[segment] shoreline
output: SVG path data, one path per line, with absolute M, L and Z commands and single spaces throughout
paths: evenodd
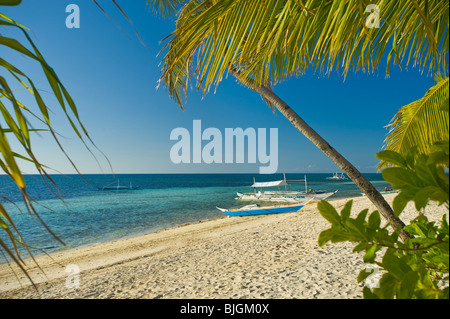
M 361 256 L 352 252 L 354 244 L 350 243 L 327 244 L 323 248 L 316 245 L 319 232 L 329 227 L 329 223 L 318 213 L 316 202 L 305 206 L 299 212 L 245 217 L 217 218 L 173 227 L 146 234 L 67 250 L 35 258 L 42 270 L 27 260 L 28 270 L 39 291 L 35 290 L 23 273 L 14 265 L 16 276 L 7 264 L 0 265 L 0 298 L 119 298 L 123 299 L 154 298 L 249 298 L 253 299 L 264 298 L 362 298 L 362 289 L 356 281 L 357 274 L 364 268 Z M 339 211 L 348 200 L 354 200 L 352 214 L 358 214 L 363 208 L 376 209 L 365 196 L 330 200 L 331 204 Z M 65 271 L 70 264 L 80 267 L 79 288 L 70 288 L 65 284 L 70 272 Z M 406 223 L 417 214 L 412 204 L 408 205 L 401 217 Z M 432 207 L 426 211 L 430 219 L 439 219 L 444 209 Z M 389 194 L 384 196 L 390 204 L 395 194 Z

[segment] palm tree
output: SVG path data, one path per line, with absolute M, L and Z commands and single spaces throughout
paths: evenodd
M 414 63 L 435 72 L 440 68 L 443 59 L 448 53 L 448 5 L 440 1 L 427 1 L 423 2 L 395 0 L 375 2 L 377 11 L 366 13 L 368 3 L 362 0 L 263 0 L 225 0 L 221 1 L 203 0 L 180 1 L 154 0 L 151 5 L 159 10 L 166 9 L 166 13 L 177 13 L 176 30 L 166 38 L 167 42 L 162 51 L 166 50 L 160 81 L 168 88 L 169 95 L 183 108 L 182 97 L 186 97 L 191 75 L 195 75 L 197 86 L 205 95 L 213 85 L 217 87 L 226 72 L 235 76 L 238 81 L 260 94 L 269 105 L 275 107 L 303 134 L 328 156 L 362 190 L 394 228 L 404 225 L 384 199 L 365 177 L 306 123 L 281 99 L 271 90 L 274 84 L 292 75 L 299 76 L 309 68 L 326 73 L 342 68 L 344 76 L 351 70 L 373 71 L 383 58 L 387 59 L 387 75 L 392 57 L 400 66 L 409 48 L 407 66 L 413 56 Z M 377 16 L 378 12 L 382 22 L 380 28 L 370 28 Z M 402 230 L 402 239 L 410 235 Z M 388 45 L 392 46 L 389 52 L 385 55 Z

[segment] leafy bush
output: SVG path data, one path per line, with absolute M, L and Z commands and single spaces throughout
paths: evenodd
M 399 191 L 393 202 L 394 213 L 399 216 L 408 203 L 412 201 L 419 213 L 405 228 L 414 237 L 403 242 L 399 239 L 399 230 L 391 231 L 388 224 L 381 228 L 381 216 L 376 210 L 367 217 L 369 209 L 362 210 L 355 219 L 350 216 L 353 201 L 347 202 L 339 214 L 333 206 L 324 200 L 317 205 L 321 215 L 331 223 L 331 227 L 320 233 L 318 240 L 320 247 L 329 242 L 339 242 L 348 241 L 357 243 L 353 250 L 355 252 L 364 252 L 363 259 L 364 263 L 377 265 L 378 269 L 363 269 L 356 280 L 361 283 L 377 272 L 382 276 L 375 287 L 370 288 L 366 284 L 363 289 L 364 298 L 449 298 L 449 228 L 446 213 L 439 223 L 429 220 L 424 214 L 420 213 L 431 200 L 441 205 L 449 206 L 449 178 L 446 170 L 449 166 L 449 142 L 436 143 L 430 155 L 419 154 L 414 147 L 405 156 L 392 151 L 384 151 L 377 153 L 377 158 L 396 166 L 387 168 L 382 172 L 383 178 Z M 377 258 L 377 253 L 384 254 L 381 258 Z

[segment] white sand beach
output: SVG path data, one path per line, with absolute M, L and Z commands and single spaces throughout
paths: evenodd
M 247 217 L 222 218 L 173 228 L 136 237 L 84 247 L 47 256 L 38 257 L 37 260 L 45 275 L 29 261 L 29 271 L 39 290 L 32 287 L 24 275 L 16 269 L 16 276 L 8 265 L 0 265 L 0 298 L 203 298 L 332 298 L 362 298 L 362 289 L 355 279 L 364 266 L 361 256 L 352 252 L 353 243 L 328 244 L 320 248 L 316 242 L 320 232 L 329 227 L 329 223 L 319 214 L 316 204 L 309 204 L 296 213 Z M 78 288 L 67 286 L 67 265 L 77 265 L 80 270 Z M 369 207 L 371 211 L 376 210 L 366 197 L 354 198 L 353 213 L 357 214 L 363 209 Z M 443 207 L 429 206 L 424 212 L 430 219 L 439 220 L 447 210 Z M 413 205 L 409 205 L 401 217 L 405 222 L 417 215 Z M 330 201 L 339 211 L 348 199 L 339 199 Z M 388 202 L 392 202 L 394 195 L 386 195 Z

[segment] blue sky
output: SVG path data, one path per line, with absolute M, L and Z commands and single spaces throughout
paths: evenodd
M 145 0 L 117 1 L 135 24 L 146 46 L 141 44 L 132 27 L 109 0 L 98 1 L 118 25 L 118 27 L 89 0 L 43 0 L 37 1 L 25 0 L 17 7 L 1 7 L 1 12 L 30 28 L 33 40 L 49 63 L 54 69 L 76 102 L 82 121 L 96 145 L 109 159 L 115 173 L 257 173 L 261 164 L 173 164 L 170 159 L 170 149 L 176 143 L 170 140 L 170 133 L 174 128 L 183 127 L 192 131 L 193 120 L 202 120 L 202 128 L 215 127 L 223 132 L 227 128 L 278 128 L 278 172 L 318 173 L 339 171 L 337 166 L 300 133 L 278 112 L 274 115 L 258 94 L 237 83 L 231 76 L 221 82 L 215 94 L 212 90 L 204 99 L 195 89 L 189 93 L 184 112 L 169 97 L 164 87 L 156 88 L 162 56 L 156 56 L 162 47 L 160 41 L 174 29 L 174 21 L 156 16 L 146 8 Z M 376 172 L 377 159 L 373 155 L 382 148 L 387 125 L 400 107 L 422 97 L 433 82 L 433 78 L 417 69 L 401 70 L 396 66 L 392 67 L 390 77 L 385 77 L 385 67 L 381 66 L 374 74 L 349 74 L 346 79 L 336 73 L 326 77 L 310 72 L 299 78 L 291 78 L 275 86 L 274 91 L 283 99 L 313 128 L 362 172 Z M 7 49 L 1 48 L 3 57 L 29 75 L 42 91 L 49 106 L 54 105 L 53 123 L 60 134 L 65 148 L 82 173 L 111 173 L 105 158 L 93 148 L 99 164 L 77 139 L 56 105 L 40 66 L 24 57 L 14 55 Z M 43 133 L 32 141 L 34 149 L 41 162 L 62 173 L 74 173 L 74 170 L 47 133 Z M 68 4 L 78 4 L 80 9 L 80 29 L 68 29 L 65 24 Z M 34 105 L 32 98 L 25 92 L 17 92 L 25 105 Z M 6 33 L 10 29 L 0 28 L 2 34 L 23 39 L 19 33 Z M 29 164 L 21 163 L 24 173 L 35 173 Z

